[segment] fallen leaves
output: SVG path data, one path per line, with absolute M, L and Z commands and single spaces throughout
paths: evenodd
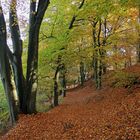
M 132 93 L 134 96 L 126 94 L 127 91 L 124 89 L 119 89 L 105 88 L 98 92 L 94 88 L 90 86 L 92 81 L 89 81 L 84 88 L 76 90 L 71 90 L 66 98 L 65 97 L 64 103 L 57 107 L 46 113 L 39 113 L 35 115 L 21 115 L 19 121 L 15 127 L 9 131 L 6 135 L 1 138 L 1 140 L 139 140 L 140 138 L 140 92 Z

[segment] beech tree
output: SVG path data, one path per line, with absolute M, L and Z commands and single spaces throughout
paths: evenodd
M 21 39 L 19 26 L 18 21 L 16 10 L 16 4 L 17 6 L 16 0 L 12 0 L 10 4 L 9 20 L 9 24 L 11 33 L 11 36 L 13 47 L 12 46 L 13 51 L 12 53 L 9 49 L 8 53 L 9 59 L 13 69 L 14 75 L 13 73 L 16 87 L 16 89 L 19 99 L 19 107 L 21 112 L 25 112 L 25 102 L 24 104 L 25 100 L 25 79 L 23 74 L 22 61 L 22 41 Z
M 0 5 L 0 70 L 1 78 L 4 88 L 6 96 L 8 102 L 10 115 L 11 123 L 13 124 L 17 118 L 17 99 L 15 94 L 13 85 L 12 83 L 11 66 L 9 61 L 7 52 L 9 52 L 9 49 L 7 45 L 7 38 L 6 29 L 6 25 L 2 9 L 1 4 Z
M 65 51 L 67 51 L 67 49 L 66 49 L 68 44 L 62 45 L 60 45 L 62 41 L 63 44 L 64 40 L 65 40 L 66 43 L 69 38 L 69 36 L 70 32 L 75 25 L 74 25 L 76 21 L 77 13 L 77 11 L 75 14 L 71 16 L 68 22 L 67 26 L 65 26 L 65 31 L 62 33 L 64 38 L 63 39 L 59 38 L 61 35 L 62 34 L 57 35 L 53 34 L 56 32 L 54 28 L 56 26 L 56 22 L 58 25 L 60 21 L 56 21 L 58 20 L 58 15 L 56 15 L 56 18 L 54 20 L 53 26 L 50 34 L 48 35 L 46 35 L 44 29 L 42 33 L 43 37 L 44 38 L 50 40 L 48 39 L 53 39 L 55 43 L 52 47 L 56 46 L 55 51 L 52 50 L 51 56 L 52 54 L 54 55 L 55 53 L 55 57 L 52 59 L 56 61 L 53 62 L 51 59 L 51 63 L 54 63 L 55 62 L 55 66 L 54 66 L 53 70 L 55 70 L 54 76 L 53 78 L 54 82 L 53 87 L 53 95 L 54 99 L 53 100 L 54 106 L 58 106 L 59 102 L 58 101 L 59 94 L 58 87 L 58 75 L 59 73 L 59 78 L 61 85 L 63 97 L 67 96 L 66 95 L 66 67 L 64 62 L 63 64 L 63 58 L 62 60 Z M 75 5 L 76 9 L 76 10 L 80 10 L 83 7 L 85 0 L 81 0 L 77 2 L 77 5 Z M 56 14 L 58 14 L 58 11 L 56 10 Z M 55 5 L 57 10 L 57 5 Z M 67 2 L 70 3 L 71 3 L 71 1 Z M 60 26 L 62 26 L 61 24 Z
M 15 0 L 11 0 L 9 14 L 10 27 L 13 45 L 13 52 L 10 50 L 7 44 L 6 25 L 2 9 L 2 7 L 0 4 L 0 69 L 1 77 L 7 97 L 9 105 L 10 112 L 10 116 L 13 124 L 17 118 L 17 116 L 19 112 L 28 114 L 35 113 L 36 111 L 36 95 L 38 82 L 38 78 L 37 74 L 38 70 L 38 59 L 39 33 L 41 24 L 46 10 L 50 2 L 49 0 L 39 0 L 37 4 L 37 0 L 30 0 L 30 7 L 29 30 L 28 53 L 27 64 L 27 68 L 26 79 L 23 74 L 22 61 L 21 56 L 22 58 L 22 41 L 20 35 L 20 30 L 19 28 L 17 14 L 16 9 L 17 1 Z M 14 78 L 17 94 L 17 99 L 14 93 L 15 89 L 12 83 L 12 74 Z M 15 108 L 17 108 L 17 101 L 19 105 L 19 111 Z M 11 70 L 11 65 L 13 70 L 13 71 L 13 75 Z

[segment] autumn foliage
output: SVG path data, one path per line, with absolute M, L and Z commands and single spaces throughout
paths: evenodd
M 4 136 L 0 139 L 5 140 L 17 140 L 15 139 L 26 140 L 44 139 L 51 140 L 111 140 L 140 140 L 140 92 L 139 85 L 132 86 L 133 90 L 129 93 L 127 88 L 111 88 L 106 79 L 104 81 L 104 88 L 97 92 L 95 89 L 91 80 L 87 82 L 83 88 L 79 87 L 70 91 L 69 92 L 67 97 L 65 98 L 63 103 L 59 106 L 46 113 L 39 113 L 35 115 L 21 115 L 18 124 Z M 139 74 L 140 70 L 140 66 L 136 65 L 125 71 Z

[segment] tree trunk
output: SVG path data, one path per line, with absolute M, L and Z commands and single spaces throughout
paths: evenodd
M 96 83 L 97 79 L 97 61 L 96 50 L 95 51 L 94 49 L 93 56 L 93 67 L 94 71 L 93 75 L 93 79 Z M 94 20 L 92 24 L 93 30 L 93 48 L 96 49 L 96 45 L 97 47 L 96 40 L 96 28 L 97 22 L 95 21 Z
M 104 62 L 102 62 L 102 70 L 103 74 L 106 74 L 107 69 L 106 64 L 106 62 L 104 61 L 106 56 L 106 50 L 105 50 L 107 38 L 107 21 L 105 17 L 104 24 L 104 33 L 103 46 L 102 52 L 101 56 L 102 54 L 102 59 Z
M 62 85 L 63 90 L 62 91 L 63 97 L 66 97 L 66 79 L 65 74 L 63 74 Z
M 138 41 L 137 54 L 137 62 L 140 63 L 140 30 L 138 29 L 139 36 Z M 140 5 L 138 5 L 138 12 L 139 10 L 138 19 L 138 23 L 140 26 Z
M 38 69 L 38 33 L 35 33 L 35 32 L 32 28 L 29 33 L 30 34 L 29 37 L 29 42 L 28 53 L 27 68 L 27 72 L 26 79 L 27 87 L 26 91 L 27 97 L 26 96 L 27 104 L 27 111 L 29 114 L 36 113 L 36 97 L 38 82 L 38 75 L 37 77 Z
M 62 93 L 63 97 L 66 97 L 66 78 L 65 73 L 66 75 L 65 65 L 63 63 L 60 69 L 60 78 L 62 89 Z
M 27 113 L 32 114 L 32 113 L 36 113 L 36 96 L 38 84 L 38 53 L 39 37 L 39 33 L 41 24 L 46 10 L 49 4 L 49 0 L 39 0 L 38 5 L 38 7 L 36 7 L 36 1 L 31 1 L 30 8 L 30 15 L 29 32 L 29 37 L 28 52 L 27 67 L 26 82 L 27 86 L 26 91 L 27 96 L 26 97 L 27 104 L 26 109 L 27 107 Z
M 8 48 L 7 44 L 6 31 L 6 25 L 2 10 L 2 8 L 0 5 L 0 12 L 1 10 L 0 15 L 0 70 L 1 78 L 4 88 L 8 103 L 9 107 L 10 116 L 11 124 L 14 124 L 17 119 L 18 109 L 18 99 L 14 88 L 12 84 L 12 80 L 11 69 L 10 65 L 6 51 L 7 51 L 7 46 Z
M 58 85 L 56 80 L 54 80 L 54 106 L 58 106 L 59 102 L 58 104 Z
M 17 116 L 16 108 L 17 103 L 16 102 L 19 96 L 20 108 L 21 112 L 30 114 L 36 112 L 36 96 L 38 80 L 37 76 L 38 64 L 38 47 L 39 41 L 38 43 L 40 27 L 46 10 L 50 2 L 49 0 L 39 0 L 37 5 L 36 0 L 32 1 L 30 1 L 30 13 L 29 32 L 29 36 L 28 53 L 27 68 L 26 81 L 23 75 L 22 62 L 22 41 L 20 37 L 19 27 L 18 24 L 16 10 L 16 0 L 11 0 L 10 5 L 10 15 L 9 13 L 10 21 L 10 26 L 13 44 L 13 55 L 12 53 L 8 47 L 7 44 L 6 26 L 3 14 L 1 4 L 0 7 L 0 59 L 0 70 L 3 83 L 4 87 L 7 97 L 9 105 L 10 110 L 10 114 L 13 123 L 16 120 Z M 11 64 L 12 64 L 16 89 L 12 85 L 11 67 L 9 61 L 10 59 Z M 17 90 L 18 96 L 13 93 Z
M 99 30 L 97 35 L 96 30 L 96 26 L 98 22 L 96 21 L 95 23 L 95 20 L 92 24 L 93 28 L 93 38 L 94 46 L 93 44 L 95 51 L 94 49 L 93 60 L 94 75 L 95 85 L 96 83 L 96 88 L 99 89 L 101 88 L 101 81 L 102 71 L 101 56 L 101 52 L 100 48 L 101 44 L 100 42 L 101 28 L 101 20 L 99 20 Z
M 101 52 L 103 51 L 100 49 L 101 45 L 100 37 L 101 35 L 101 25 L 102 27 L 101 18 L 99 21 L 99 29 L 97 38 L 98 42 L 98 46 L 97 57 L 97 89 L 101 89 L 101 87 L 102 83 L 101 85 L 102 80 L 101 82 L 102 72 L 102 60 L 101 62 L 102 54 Z
M 102 72 L 102 68 L 101 57 L 100 59 L 101 55 L 100 48 L 98 51 L 97 67 L 97 73 L 96 86 L 97 89 L 101 89 L 101 85 L 102 86 L 101 84 L 102 80 L 101 82 Z
M 85 76 L 84 67 L 84 63 L 82 61 L 80 64 L 80 80 L 81 78 L 80 82 L 81 86 L 83 86 L 85 81 Z
M 101 56 L 100 50 L 96 50 L 95 52 L 96 54 L 94 58 L 94 79 L 96 86 L 97 89 L 100 89 L 101 87 L 101 83 L 102 71 L 102 67 L 101 60 L 100 56 Z
M 57 75 L 59 71 L 59 64 L 56 69 L 55 75 L 54 78 L 54 106 L 58 106 L 59 102 L 58 104 L 58 86 L 57 79 Z
M 14 77 L 15 82 L 17 91 L 19 97 L 20 109 L 21 112 L 26 113 L 25 98 L 25 79 L 23 75 L 22 62 L 22 41 L 20 36 L 20 32 L 19 28 L 17 15 L 16 12 L 16 1 L 14 0 L 12 0 L 10 6 L 10 11 L 9 15 L 10 23 L 10 28 L 11 34 L 13 45 L 13 52 L 12 57 L 13 57 L 11 61 L 12 67 L 13 67 Z
M 3 66 L 2 65 L 1 68 L 2 69 L 0 73 L 1 73 L 1 79 L 4 87 L 5 93 L 7 100 L 9 108 L 10 119 L 11 125 L 14 125 L 17 119 L 18 119 L 18 114 L 19 112 L 18 107 L 19 109 L 18 103 L 18 99 L 13 85 L 12 84 L 12 78 L 10 64 L 6 61 L 9 61 L 5 59 L 5 61 L 3 63 L 6 63 L 3 65 L 2 62 L 0 62 Z M 5 75 L 2 75 L 2 73 L 5 73 Z
M 94 53 L 93 64 L 94 73 L 93 74 L 93 79 L 96 83 L 97 79 L 97 59 L 95 55 L 95 51 Z

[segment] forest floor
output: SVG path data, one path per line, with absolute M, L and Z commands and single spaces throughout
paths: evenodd
M 35 115 L 21 115 L 19 121 L 16 126 L 12 129 L 5 135 L 0 140 L 140 140 L 140 85 L 133 87 L 130 92 L 127 88 L 111 88 L 106 81 L 103 87 L 100 91 L 96 91 L 91 80 L 85 83 L 84 87 L 79 87 L 68 92 L 67 96 L 62 104 L 46 113 L 39 113 Z M 140 73 L 140 66 L 136 66 L 128 70 L 131 71 Z

